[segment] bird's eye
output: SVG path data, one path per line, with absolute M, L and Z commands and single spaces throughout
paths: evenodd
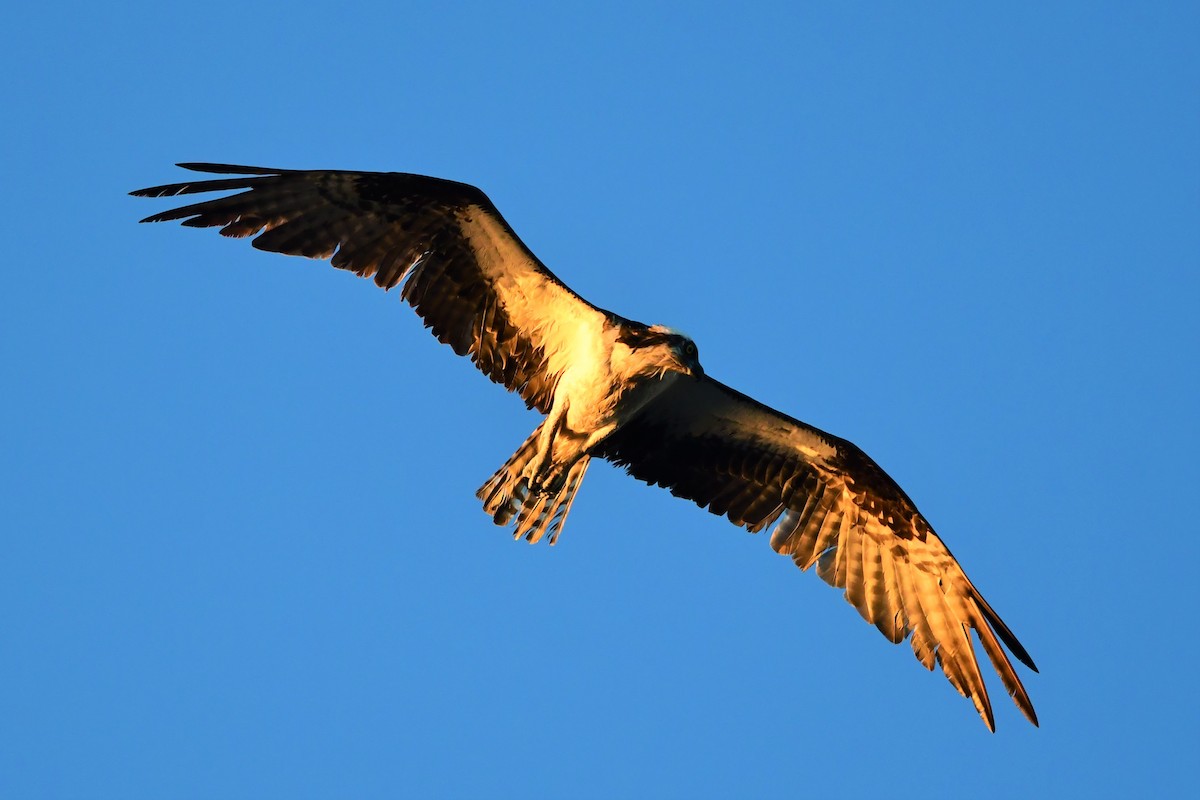
M 696 351 L 696 345 L 692 342 L 688 342 L 685 346 L 685 353 L 688 355 L 695 355 Z

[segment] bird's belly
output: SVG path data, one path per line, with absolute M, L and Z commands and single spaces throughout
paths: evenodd
M 570 397 L 564 426 L 571 432 L 585 436 L 614 422 L 617 418 L 617 404 L 614 396 L 607 393 L 575 395 Z
M 586 390 L 570 395 L 568 409 L 565 421 L 566 427 L 572 432 L 585 435 L 614 424 L 618 427 L 637 413 L 642 407 L 670 385 L 679 376 L 669 375 L 664 378 L 645 381 L 635 386 L 620 387 L 614 384 L 607 384 L 603 386 L 589 386 Z

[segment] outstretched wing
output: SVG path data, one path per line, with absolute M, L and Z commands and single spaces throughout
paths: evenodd
M 473 186 L 435 178 L 399 173 L 287 170 L 199 163 L 178 165 L 191 170 L 239 177 L 164 185 L 131 192 L 135 196 L 158 197 L 228 190 L 246 190 L 152 215 L 142 222 L 177 220 L 190 227 L 221 227 L 221 235 L 240 238 L 257 235 L 252 245 L 266 251 L 331 260 L 332 265 L 371 278 L 385 290 L 403 283 L 402 297 L 411 304 L 439 340 L 471 359 L 489 378 L 520 394 L 529 406 L 549 411 L 555 382 L 572 357 L 572 345 L 603 328 L 606 314 L 583 300 L 558 280 L 523 244 L 483 192 Z
M 967 578 L 959 564 L 906 495 L 887 474 L 855 445 L 788 417 L 712 379 L 677 380 L 601 445 L 597 454 L 625 468 L 633 477 L 664 487 L 755 533 L 775 523 L 770 543 L 777 552 L 790 556 L 803 571 L 816 564 L 818 576 L 844 591 L 847 600 L 894 644 L 908 638 L 919 661 L 932 671 L 936 661 L 956 690 L 971 699 L 991 731 L 995 721 L 969 633 L 973 628 L 1009 694 L 1031 723 L 1038 724 L 1033 706 L 996 635 L 1020 661 L 1037 671 L 1027 652 Z

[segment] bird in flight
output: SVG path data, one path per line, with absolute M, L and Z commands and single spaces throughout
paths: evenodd
M 405 173 L 291 170 L 185 162 L 188 170 L 234 176 L 157 186 L 131 192 L 138 197 L 160 197 L 233 190 L 238 192 L 153 214 L 142 222 L 180 220 L 187 227 L 219 227 L 222 236 L 253 239 L 257 249 L 318 259 L 370 279 L 385 290 L 397 287 L 435 336 L 546 418 L 477 493 L 497 525 L 512 525 L 515 538 L 556 542 L 592 458 L 602 458 L 754 533 L 772 526 L 771 547 L 837 588 L 868 622 L 895 644 L 908 638 L 918 660 L 931 671 L 937 663 L 956 690 L 971 701 L 991 731 L 995 721 L 972 641 L 973 629 L 1009 695 L 1030 722 L 1038 724 L 1033 706 L 1002 645 L 1036 673 L 1031 657 L 977 589 L 906 493 L 856 445 L 774 410 L 706 375 L 693 340 L 662 325 L 645 325 L 592 305 L 569 289 L 525 246 L 485 194 L 469 184 Z

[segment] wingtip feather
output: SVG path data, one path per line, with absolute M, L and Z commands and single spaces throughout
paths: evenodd
M 966 579 L 967 585 L 984 618 L 1009 650 L 1018 660 L 1035 673 L 1040 673 L 1032 658 L 1013 633 L 970 581 Z
M 193 171 L 215 174 L 263 175 L 283 174 L 296 171 L 284 169 L 208 162 L 177 162 L 176 166 Z

